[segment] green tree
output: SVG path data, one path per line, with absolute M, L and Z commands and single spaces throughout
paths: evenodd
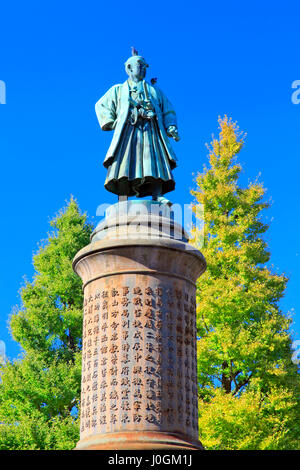
M 80 395 L 81 363 L 82 312 L 83 298 L 81 280 L 72 270 L 72 259 L 81 248 L 88 244 L 92 226 L 86 221 L 86 215 L 81 213 L 75 200 L 71 198 L 70 202 L 50 223 L 53 229 L 47 240 L 42 243 L 33 258 L 35 273 L 33 281 L 25 283 L 21 290 L 22 305 L 14 311 L 10 319 L 10 326 L 13 338 L 21 345 L 24 351 L 20 359 L 2 366 L 0 371 L 0 449 L 73 449 L 79 438 L 79 424 L 78 411 Z
M 269 226 L 263 221 L 264 210 L 270 205 L 265 201 L 265 188 L 257 181 L 251 183 L 245 188 L 238 186 L 241 166 L 237 161 L 237 156 L 244 144 L 244 135 L 233 121 L 226 117 L 219 119 L 220 130 L 219 137 L 209 145 L 209 167 L 204 166 L 204 171 L 196 177 L 197 188 L 191 193 L 195 196 L 194 207 L 196 213 L 200 213 L 198 205 L 203 204 L 205 229 L 203 246 L 200 245 L 199 231 L 194 230 L 194 245 L 199 246 L 207 261 L 207 272 L 198 280 L 197 291 L 198 364 L 199 401 L 199 419 L 200 439 L 208 449 L 294 449 L 300 447 L 299 378 L 297 367 L 292 361 L 292 342 L 290 333 L 291 319 L 280 310 L 279 302 L 284 294 L 287 282 L 287 276 L 275 273 L 269 265 L 270 253 L 263 237 Z

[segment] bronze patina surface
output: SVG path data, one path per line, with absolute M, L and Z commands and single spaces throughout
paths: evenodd
M 112 86 L 99 100 L 94 107 L 102 130 L 115 132 L 103 163 L 107 170 L 107 174 L 104 186 L 107 190 L 120 196 L 135 196 L 139 197 L 152 196 L 154 200 L 165 203 L 171 202 L 162 196 L 175 189 L 175 182 L 172 171 L 177 165 L 177 158 L 170 143 L 169 138 L 179 141 L 176 113 L 171 103 L 162 91 L 158 88 L 153 80 L 149 83 L 145 80 L 147 64 L 144 58 L 133 49 L 133 55 L 125 62 L 125 69 L 129 79 L 123 83 Z

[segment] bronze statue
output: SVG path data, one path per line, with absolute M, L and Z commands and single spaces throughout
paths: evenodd
M 163 203 L 172 204 L 162 195 L 175 189 L 175 182 L 171 171 L 177 166 L 177 160 L 169 141 L 171 136 L 175 141 L 179 140 L 175 110 L 169 101 L 159 88 L 155 86 L 156 79 L 151 80 L 151 84 L 145 80 L 147 64 L 144 58 L 139 55 L 136 50 L 132 48 L 132 56 L 125 62 L 125 69 L 129 77 L 125 83 L 112 86 L 107 92 L 96 104 L 96 112 L 102 131 L 114 130 L 114 135 L 103 164 L 107 169 L 107 176 L 105 182 L 105 189 L 122 197 L 134 196 L 139 197 L 152 196 L 153 200 Z

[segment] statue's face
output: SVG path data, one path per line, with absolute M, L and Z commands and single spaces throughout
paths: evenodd
M 134 78 L 138 80 L 141 80 L 145 78 L 147 66 L 145 62 L 138 58 L 135 60 L 132 59 L 128 65 L 127 69 L 129 77 Z

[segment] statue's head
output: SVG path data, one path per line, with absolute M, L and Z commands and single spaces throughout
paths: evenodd
M 146 75 L 146 69 L 148 65 L 145 60 L 142 56 L 138 55 L 138 53 L 133 47 L 132 49 L 132 55 L 125 63 L 125 68 L 126 72 L 131 79 L 140 80 L 144 79 Z

